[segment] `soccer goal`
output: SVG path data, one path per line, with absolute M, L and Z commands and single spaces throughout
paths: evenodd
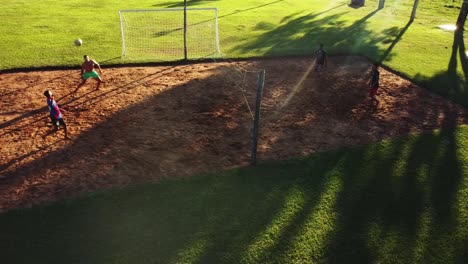
M 130 60 L 173 61 L 175 60 L 195 59 L 215 57 L 220 55 L 218 25 L 218 8 L 168 8 L 166 9 L 142 10 L 120 10 L 119 12 L 122 40 L 122 58 Z

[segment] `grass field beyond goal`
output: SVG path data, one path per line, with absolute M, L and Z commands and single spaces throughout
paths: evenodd
M 454 24 L 458 15 L 460 3 L 449 0 L 421 1 L 418 8 L 416 19 L 413 23 L 408 23 L 413 4 L 411 0 L 387 0 L 384 9 L 377 10 L 377 0 L 368 0 L 363 8 L 350 8 L 348 1 L 340 0 L 324 1 L 262 0 L 220 1 L 188 1 L 190 7 L 216 7 L 219 11 L 220 50 L 228 57 L 238 57 L 292 55 L 303 55 L 310 56 L 319 43 L 323 42 L 331 54 L 358 53 L 383 63 L 407 77 L 453 100 L 468 106 L 468 95 L 463 67 L 463 55 L 458 48 L 460 41 L 454 38 L 453 32 L 440 29 L 439 25 Z M 118 11 L 125 9 L 148 9 L 181 7 L 184 1 L 120 1 L 104 0 L 97 2 L 78 0 L 59 2 L 52 0 L 33 0 L 25 2 L 18 0 L 6 0 L 2 2 L 3 11 L 0 17 L 4 22 L 0 26 L 0 35 L 2 39 L 0 46 L 0 69 L 29 68 L 49 66 L 78 66 L 84 53 L 105 64 L 118 64 L 126 62 L 120 60 L 122 51 Z M 84 45 L 76 48 L 72 42 L 77 38 L 83 39 Z

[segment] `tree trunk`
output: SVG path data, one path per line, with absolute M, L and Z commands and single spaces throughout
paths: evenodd
M 460 10 L 460 12 L 456 23 L 457 27 L 457 31 L 463 31 L 468 12 L 468 0 L 464 0 L 464 1 Z

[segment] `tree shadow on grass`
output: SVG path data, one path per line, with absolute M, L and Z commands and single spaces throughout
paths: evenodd
M 367 29 L 368 19 L 375 15 L 379 10 L 375 10 L 350 25 L 345 21 L 340 18 L 350 11 L 347 11 L 318 18 L 321 13 L 313 13 L 285 21 L 283 24 L 267 32 L 252 40 L 239 44 L 232 49 L 236 52 L 250 54 L 259 51 L 270 56 L 290 54 L 312 54 L 316 46 L 312 43 L 324 43 L 326 47 L 332 50 L 348 50 L 350 53 L 374 55 L 378 55 L 381 51 L 377 44 L 380 42 L 386 42 L 392 36 L 382 35 L 375 35 L 375 33 Z
M 243 9 L 239 9 L 233 12 L 219 17 L 220 18 L 240 13 L 257 9 L 274 4 L 285 1 L 283 0 L 274 0 L 276 1 L 271 1 L 271 2 L 256 6 Z M 175 8 L 180 7 L 178 8 L 184 7 L 184 3 L 185 2 L 181 1 L 177 3 L 170 2 L 166 3 L 161 3 L 153 5 L 154 6 L 169 8 Z M 207 3 L 210 3 L 215 2 L 220 0 L 190 0 L 188 1 L 187 2 L 187 7 L 191 7 Z
M 169 2 L 154 4 L 153 6 L 157 7 L 172 8 L 183 8 L 184 6 L 184 2 L 183 0 L 175 3 L 173 2 Z M 214 3 L 220 0 L 187 0 L 187 6 L 190 7 L 199 5 L 207 3 Z
M 324 262 L 337 263 L 390 262 L 397 258 L 406 263 L 462 260 L 466 253 L 466 240 L 456 201 L 463 175 L 460 152 L 465 146 L 457 125 L 457 113 L 448 106 L 435 109 L 432 122 L 440 115 L 447 116 L 441 132 L 408 136 L 394 141 L 312 155 L 301 160 L 261 164 L 255 169 L 247 168 L 228 171 L 222 174 L 166 181 L 95 194 L 76 200 L 67 200 L 54 204 L 29 210 L 19 210 L 0 215 L 1 247 L 4 251 L 3 259 L 9 262 L 52 263 L 62 259 L 69 263 L 174 263 L 178 262 L 201 263 L 251 263 Z M 122 110 L 78 137 L 70 146 L 18 167 L 9 173 L 11 181 L 1 182 L 0 189 L 22 192 L 23 206 L 28 199 L 39 203 L 45 197 L 55 199 L 76 195 L 85 191 L 118 186 L 201 172 L 206 167 L 217 169 L 245 161 L 249 154 L 250 120 L 238 93 L 230 83 L 220 82 L 222 71 L 218 69 L 211 76 L 181 84 Z M 139 76 L 130 86 L 154 85 L 161 82 L 160 71 L 141 79 L 137 72 L 129 72 L 129 76 Z M 123 92 L 128 98 L 135 91 L 124 85 L 103 97 Z M 101 100 L 88 93 L 82 100 L 95 104 Z M 53 186 L 42 185 L 41 180 L 49 177 Z M 15 184 L 23 180 L 33 183 L 25 186 Z
M 36 261 L 50 263 L 59 258 L 71 263 L 101 263 L 118 261 L 145 263 L 164 263 L 189 260 L 196 263 L 235 261 L 246 257 L 243 253 L 254 243 L 258 233 L 270 234 L 269 226 L 273 218 L 285 215 L 291 219 L 283 223 L 284 231 L 277 236 L 288 236 L 316 204 L 327 179 L 326 175 L 340 159 L 337 153 L 307 160 L 312 170 L 296 169 L 296 162 L 260 166 L 260 171 L 247 172 L 243 170 L 233 171 L 222 177 L 213 176 L 164 182 L 158 185 L 111 192 L 99 198 L 83 198 L 76 207 L 66 201 L 33 211 L 33 215 L 15 222 L 22 231 L 10 227 L 11 217 L 16 218 L 21 211 L 15 211 L 0 217 L 1 241 L 2 247 L 9 255 L 3 257 L 7 261 Z M 32 184 L 21 199 L 30 200 L 32 195 L 59 197 L 72 195 L 98 187 L 118 186 L 130 182 L 153 180 L 178 175 L 189 175 L 201 167 L 240 164 L 248 151 L 248 130 L 243 123 L 246 113 L 239 110 L 242 102 L 225 101 L 237 95 L 229 85 L 220 85 L 217 75 L 183 84 L 122 111 L 76 138 L 69 146 L 17 167 L 5 174 L 9 180 L 2 181 L 0 191 L 13 190 L 23 181 L 37 182 L 49 177 L 51 186 Z M 245 142 L 231 142 L 230 135 L 245 134 Z M 69 234 L 64 236 L 50 230 L 63 230 Z M 169 113 L 175 113 L 176 118 L 168 121 Z M 199 159 L 200 154 L 206 156 L 210 152 L 208 160 Z M 83 99 L 96 103 L 88 94 Z M 29 248 L 30 254 L 18 254 L 25 249 Z M 269 258 L 269 246 L 262 257 Z M 302 208 L 296 208 L 295 199 L 299 200 Z M 114 199 L 123 196 L 128 197 L 121 202 Z M 52 215 L 43 215 L 44 211 L 52 210 Z M 144 83 L 160 81 L 147 78 Z M 217 127 L 216 133 L 208 131 L 211 127 Z M 230 112 L 225 115 L 213 116 L 224 111 Z M 194 149 L 192 144 L 205 141 Z M 295 210 L 293 215 L 287 216 L 291 208 Z M 34 223 L 27 223 L 28 219 L 35 219 Z M 58 258 L 52 251 L 61 253 Z M 236 121 L 239 126 L 231 126 Z M 41 239 L 30 244 L 36 238 Z
M 400 31 L 393 41 L 392 40 L 391 44 L 383 54 L 378 61 L 381 63 L 386 60 L 388 56 L 396 45 L 400 40 L 407 30 L 411 25 L 413 21 L 411 19 Z M 384 34 L 386 33 L 385 31 Z
M 456 195 L 462 177 L 457 150 L 458 135 L 454 127 L 447 125 L 441 132 L 407 137 L 391 142 L 313 155 L 302 160 L 261 164 L 255 169 L 237 169 L 226 172 L 222 175 L 200 176 L 191 179 L 167 181 L 97 194 L 71 201 L 64 201 L 44 207 L 12 212 L 0 216 L 1 244 L 4 251 L 3 260 L 25 262 L 50 263 L 58 259 L 66 259 L 68 263 L 114 262 L 129 263 L 250 263 L 288 263 L 293 261 L 339 263 L 365 263 L 398 261 L 404 263 L 424 262 L 429 263 L 439 260 L 445 263 L 460 263 L 466 255 L 466 238 L 456 232 L 463 231 L 457 218 Z
M 197 263 L 238 263 L 242 261 L 249 263 L 258 263 L 271 258 L 271 249 L 276 246 L 260 243 L 259 238 L 276 237 L 275 243 L 280 243 L 283 236 L 288 237 L 307 216 L 322 195 L 321 190 L 326 187 L 328 174 L 341 159 L 339 154 L 331 154 L 306 160 L 310 170 L 298 169 L 296 162 L 262 165 L 254 171 L 245 169 L 231 171 L 222 176 L 204 176 L 182 181 L 170 181 L 155 185 L 137 186 L 124 190 L 98 194 L 78 200 L 77 203 L 63 202 L 27 213 L 28 217 L 22 218 L 20 210 L 0 217 L 0 227 L 3 235 L 2 248 L 9 254 L 4 256 L 5 260 L 26 261 L 35 260 L 46 264 L 57 259 L 57 255 L 49 254 L 54 250 L 69 263 L 101 263 L 119 261 L 123 263 L 176 263 L 184 262 Z M 12 224 L 11 219 L 19 218 L 15 225 L 22 230 L 13 228 L 17 243 L 3 244 L 10 239 L 12 234 L 5 229 Z M 29 250 L 30 254 L 18 254 L 25 248 L 21 243 L 39 239 Z M 51 230 L 65 231 L 68 235 L 59 239 Z M 126 197 L 121 201 L 115 202 L 118 197 Z M 33 218 L 35 223 L 28 223 Z M 249 250 L 251 255 L 244 253 Z
M 463 31 L 455 31 L 454 35 L 454 39 L 452 47 L 452 52 L 448 64 L 447 70 L 438 73 L 431 77 L 423 76 L 419 74 L 414 77 L 416 82 L 420 83 L 425 87 L 439 94 L 465 106 L 468 107 L 468 86 L 466 81 L 468 77 L 468 60 L 465 48 Z M 461 67 L 462 74 L 460 74 L 459 67 Z M 459 62 L 461 66 L 457 66 Z
M 459 263 L 463 258 L 464 251 L 467 247 L 466 239 L 458 235 L 467 226 L 461 227 L 460 208 L 457 203 L 460 193 L 460 185 L 464 177 L 461 166 L 460 148 L 456 145 L 462 138 L 454 121 L 457 115 L 446 119 L 441 131 L 403 138 L 375 151 L 368 156 L 374 166 L 366 169 L 373 170 L 373 177 L 366 180 L 352 172 L 355 161 L 349 160 L 349 168 L 343 176 L 344 185 L 337 209 L 341 219 L 334 236 L 330 238 L 327 250 L 327 261 L 331 263 L 358 263 L 391 262 L 396 257 L 402 263 L 426 263 L 435 261 L 435 257 L 445 263 Z M 378 152 L 387 148 L 386 152 Z

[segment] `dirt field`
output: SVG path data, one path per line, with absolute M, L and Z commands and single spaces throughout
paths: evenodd
M 365 83 L 371 62 L 359 57 L 335 57 L 330 59 L 329 66 L 320 76 L 310 71 L 310 59 L 275 59 L 261 61 L 209 63 L 175 66 L 120 68 L 104 68 L 103 77 L 106 82 L 99 91 L 95 89 L 94 79 L 73 93 L 79 81 L 79 70 L 6 73 L 0 76 L 0 149 L 0 211 L 76 195 L 91 190 L 123 186 L 131 183 L 157 180 L 166 177 L 181 177 L 203 172 L 210 172 L 249 164 L 251 143 L 252 118 L 246 102 L 254 109 L 256 74 L 257 69 L 266 69 L 266 80 L 262 106 L 262 121 L 258 155 L 259 161 L 287 159 L 342 146 L 356 145 L 414 132 L 439 128 L 444 124 L 459 124 L 468 122 L 468 110 L 428 92 L 381 68 L 380 104 L 377 108 L 370 107 Z M 65 140 L 62 129 L 53 135 L 43 92 L 46 88 L 53 90 L 69 127 L 71 140 Z

